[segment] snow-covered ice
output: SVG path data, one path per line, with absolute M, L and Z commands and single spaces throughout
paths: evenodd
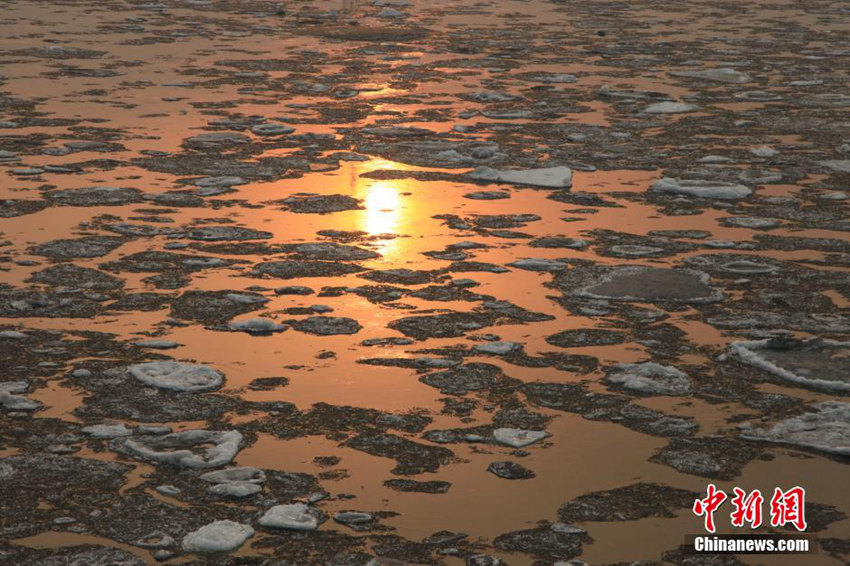
M 137 379 L 148 386 L 177 391 L 190 392 L 211 391 L 219 388 L 224 380 L 223 374 L 209 367 L 197 364 L 184 363 L 173 361 L 157 361 L 143 363 L 130 366 L 127 370 Z
M 685 180 L 666 177 L 657 181 L 652 185 L 651 190 L 659 192 L 673 193 L 703 198 L 726 200 L 737 200 L 742 199 L 752 194 L 752 190 L 743 185 L 719 181 L 697 180 Z
M 183 431 L 155 437 L 127 438 L 122 445 L 123 449 L 138 457 L 152 461 L 172 464 L 189 468 L 213 468 L 226 465 L 233 459 L 240 449 L 243 437 L 238 431 L 213 431 L 198 429 Z
M 272 528 L 300 530 L 315 530 L 318 525 L 318 521 L 316 517 L 310 513 L 310 508 L 305 504 L 299 503 L 284 505 L 277 505 L 269 509 L 259 520 L 259 524 L 265 527 Z
M 228 324 L 228 329 L 235 331 L 243 331 L 249 333 L 266 334 L 286 330 L 288 326 L 279 324 L 267 318 L 252 318 L 247 320 L 235 321 Z
M 238 498 L 248 497 L 263 491 L 263 487 L 255 483 L 247 482 L 229 482 L 210 486 L 207 491 L 214 495 Z
M 16 395 L 26 391 L 28 387 L 28 383 L 21 381 L 11 382 L 0 383 L 0 405 L 7 409 L 17 411 L 30 411 L 35 410 L 41 407 L 40 403 L 31 400 L 21 395 Z
M 88 426 L 81 429 L 83 433 L 87 434 L 93 438 L 104 439 L 108 439 L 129 436 L 132 434 L 132 430 L 122 423 L 117 424 L 104 424 Z
M 843 392 L 850 392 L 850 359 L 847 354 L 850 350 L 850 342 L 814 339 L 786 342 L 779 340 L 764 339 L 755 341 L 743 341 L 733 342 L 730 346 L 730 353 L 746 363 L 760 368 L 774 375 L 794 383 L 826 391 Z
M 469 174 L 470 178 L 487 181 L 554 188 L 569 188 L 572 184 L 572 172 L 570 168 L 563 166 L 546 168 L 525 170 L 499 170 L 488 167 L 480 167 Z
M 519 350 L 522 348 L 522 344 L 515 342 L 498 341 L 496 342 L 488 342 L 480 344 L 476 344 L 473 349 L 478 352 L 499 355 L 506 355 Z
M 217 484 L 233 482 L 248 482 L 261 484 L 265 482 L 266 476 L 263 470 L 253 467 L 236 467 L 204 473 L 200 478 L 205 481 Z
M 203 553 L 229 552 L 238 548 L 256 532 L 251 526 L 228 520 L 220 520 L 208 524 L 186 535 L 181 543 L 184 551 L 192 553 L 196 552 Z
M 530 271 L 562 271 L 567 268 L 567 264 L 561 261 L 551 259 L 537 258 L 524 258 L 507 264 L 510 266 Z
M 850 456 L 850 403 L 838 401 L 826 401 L 813 406 L 814 411 L 784 420 L 766 429 L 759 428 L 750 423 L 741 424 L 741 436 L 746 439 L 793 445 L 843 456 Z
M 657 395 L 683 395 L 689 392 L 691 388 L 691 384 L 687 375 L 676 368 L 651 362 L 630 364 L 621 364 L 614 367 L 612 372 L 607 375 L 605 381 L 639 393 Z
M 679 102 L 666 101 L 651 104 L 644 108 L 642 112 L 649 114 L 665 114 L 688 113 L 698 110 L 698 106 L 691 104 Z
M 537 442 L 551 435 L 544 431 L 537 431 L 512 428 L 500 428 L 493 431 L 493 437 L 498 443 L 503 444 L 517 448 L 521 448 Z
M 739 84 L 749 82 L 752 80 L 750 76 L 744 73 L 731 68 L 714 68 L 697 71 L 692 71 L 674 72 L 669 74 L 676 76 L 694 78 L 718 82 Z

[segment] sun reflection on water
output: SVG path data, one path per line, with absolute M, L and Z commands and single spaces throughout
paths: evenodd
M 412 206 L 416 201 L 404 197 L 411 195 L 412 189 L 408 180 L 402 179 L 376 179 L 360 176 L 366 173 L 376 171 L 392 171 L 400 169 L 398 163 L 374 157 L 367 162 L 346 164 L 343 168 L 345 172 L 334 174 L 330 178 L 340 184 L 345 183 L 346 189 L 338 185 L 341 192 L 346 192 L 361 201 L 362 209 L 355 212 L 353 218 L 354 226 L 350 227 L 375 238 L 373 244 L 385 260 L 400 254 L 405 246 L 400 245 L 404 238 L 395 238 L 391 235 L 410 235 L 411 230 L 415 232 L 417 227 L 413 223 L 416 211 Z
M 372 235 L 396 232 L 400 221 L 401 211 L 401 201 L 398 187 L 391 182 L 385 181 L 380 181 L 365 187 L 364 203 L 365 209 L 364 230 Z
M 359 222 L 361 230 L 373 236 L 379 236 L 383 234 L 397 234 L 402 232 L 401 227 L 404 208 L 401 197 L 401 189 L 396 181 L 375 181 L 361 186 L 361 197 L 365 209 L 361 213 Z M 398 239 L 394 238 L 381 239 L 376 242 L 379 246 L 379 251 L 386 259 L 398 252 Z

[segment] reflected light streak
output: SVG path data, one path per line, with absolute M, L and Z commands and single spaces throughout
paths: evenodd
M 365 187 L 364 205 L 365 209 L 363 230 L 373 235 L 395 232 L 400 221 L 401 211 L 401 202 L 398 188 L 390 182 L 380 181 Z
M 402 230 L 401 226 L 409 212 L 402 201 L 403 181 L 376 181 L 359 186 L 359 196 L 363 201 L 364 208 L 359 217 L 359 229 L 371 235 L 392 234 L 400 234 Z M 398 246 L 399 238 L 393 239 L 379 240 L 375 243 L 380 247 L 379 251 L 385 259 L 399 252 Z

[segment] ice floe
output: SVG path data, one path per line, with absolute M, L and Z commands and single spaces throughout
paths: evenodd
M 526 479 L 533 479 L 536 475 L 534 472 L 515 462 L 507 461 L 496 461 L 490 463 L 487 468 L 487 471 L 503 479 L 515 480 Z
M 521 448 L 537 442 L 551 435 L 544 431 L 527 430 L 512 428 L 499 428 L 493 431 L 493 437 L 496 442 L 516 448 Z
M 687 394 L 691 388 L 691 384 L 687 375 L 676 368 L 651 362 L 631 364 L 621 364 L 613 367 L 605 379 L 606 382 L 620 386 L 628 390 L 644 394 L 657 395 L 668 395 L 677 396 Z
M 746 363 L 760 368 L 783 379 L 802 385 L 827 391 L 844 392 L 850 391 L 850 342 L 817 339 L 801 340 L 777 339 L 762 339 L 764 340 L 735 342 L 730 345 L 730 353 Z
M 32 411 L 41 407 L 40 403 L 30 400 L 24 396 L 17 394 L 25 392 L 28 388 L 28 383 L 21 381 L 9 382 L 0 383 L 0 406 L 12 411 Z
M 299 503 L 284 505 L 277 505 L 269 509 L 259 520 L 259 525 L 269 528 L 299 530 L 315 530 L 318 525 L 318 520 L 313 511 L 305 504 Z
M 82 428 L 82 432 L 93 438 L 102 439 L 108 439 L 129 436 L 132 434 L 132 430 L 123 424 L 101 424 L 99 425 L 93 425 Z
M 224 380 L 223 374 L 213 369 L 203 365 L 184 363 L 173 361 L 157 361 L 133 365 L 128 368 L 129 373 L 142 383 L 156 388 L 186 392 L 194 392 L 209 391 L 217 389 L 221 386 Z
M 166 340 L 145 340 L 143 341 L 136 342 L 133 344 L 141 348 L 158 349 L 171 349 L 176 348 L 180 346 L 180 344 L 174 341 Z
M 530 271 L 540 271 L 544 272 L 549 271 L 561 271 L 567 269 L 567 264 L 558 260 L 538 258 L 526 258 L 509 263 L 510 266 Z
M 227 325 L 229 330 L 246 332 L 250 334 L 269 334 L 286 330 L 288 327 L 285 325 L 279 324 L 267 318 L 253 318 L 245 320 L 232 322 Z
M 727 200 L 737 200 L 745 198 L 752 194 L 752 190 L 743 185 L 719 181 L 697 180 L 684 180 L 665 177 L 655 182 L 651 187 L 651 191 L 680 194 L 701 198 Z
M 693 78 L 718 82 L 740 84 L 752 81 L 750 76 L 740 71 L 730 68 L 713 68 L 697 71 L 692 71 L 674 72 L 669 74 L 675 76 Z
M 553 188 L 568 188 L 572 186 L 572 171 L 569 167 L 560 166 L 547 168 L 523 170 L 499 170 L 488 167 L 480 167 L 469 174 L 470 178 L 486 181 Z
M 514 342 L 495 341 L 497 342 L 489 342 L 480 344 L 476 344 L 473 348 L 475 351 L 488 354 L 501 355 L 505 355 L 522 350 L 522 344 Z
M 242 467 L 210 472 L 202 475 L 201 479 L 214 484 L 208 488 L 208 492 L 215 495 L 239 498 L 247 497 L 262 492 L 266 477 L 264 471 L 251 467 Z
M 691 104 L 679 102 L 666 101 L 651 104 L 644 108 L 642 112 L 649 114 L 665 114 L 688 113 L 698 110 L 698 106 Z
M 239 451 L 243 439 L 242 434 L 237 431 L 214 431 L 197 429 L 184 431 L 158 436 L 147 436 L 125 439 L 119 447 L 135 456 L 155 462 L 167 463 L 189 468 L 212 468 L 224 466 L 230 462 Z
M 184 551 L 192 553 L 206 553 L 229 552 L 238 548 L 255 533 L 251 526 L 228 520 L 220 520 L 208 524 L 186 535 L 183 539 L 181 547 Z
M 670 269 L 635 266 L 618 266 L 606 270 L 607 272 L 595 282 L 573 291 L 579 296 L 590 298 L 626 301 L 672 303 L 696 303 L 715 302 L 724 298 L 721 291 L 710 286 L 710 278 L 708 274 L 700 271 L 687 269 Z
M 751 423 L 741 425 L 741 436 L 746 439 L 792 445 L 841 456 L 850 456 L 850 403 L 835 401 L 826 401 L 810 407 L 814 410 L 780 422 L 767 429 L 758 428 Z
M 850 173 L 850 159 L 845 160 L 829 160 L 822 162 L 824 166 L 835 171 L 843 173 Z

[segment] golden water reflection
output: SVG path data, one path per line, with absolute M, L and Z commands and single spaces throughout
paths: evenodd
M 417 211 L 414 200 L 404 198 L 410 194 L 409 182 L 403 179 L 381 180 L 365 178 L 359 175 L 367 171 L 396 169 L 400 166 L 392 161 L 372 160 L 354 167 L 349 178 L 351 194 L 362 202 L 363 210 L 359 211 L 356 221 L 357 229 L 371 236 L 376 236 L 406 233 L 408 225 L 412 223 Z M 385 257 L 399 254 L 398 238 L 378 239 L 379 252 Z
M 403 210 L 399 188 L 393 181 L 378 181 L 364 187 L 363 199 L 365 210 L 363 217 L 363 230 L 371 235 L 376 235 L 396 232 L 398 228 Z

